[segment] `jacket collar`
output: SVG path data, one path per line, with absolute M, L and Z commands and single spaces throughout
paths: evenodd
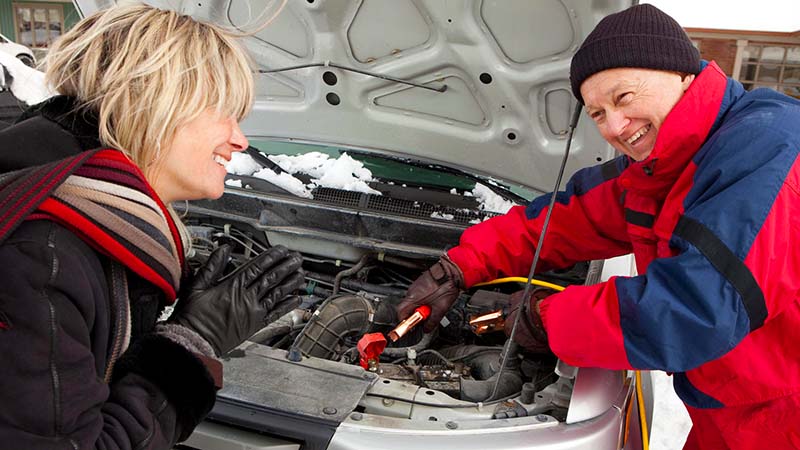
M 619 182 L 625 189 L 651 197 L 663 199 L 708 137 L 718 118 L 724 115 L 723 100 L 726 96 L 728 79 L 715 62 L 710 62 L 698 75 L 675 106 L 669 113 L 661 127 L 653 150 L 648 158 L 640 162 L 630 161 L 630 165 L 620 177 Z M 731 106 L 731 102 L 727 101 L 724 110 Z
M 77 139 L 82 151 L 98 148 L 102 146 L 99 137 L 99 122 L 95 113 L 81 108 L 78 102 L 72 96 L 57 95 L 29 108 L 17 119 L 17 123 L 36 116 L 41 116 L 56 123 Z

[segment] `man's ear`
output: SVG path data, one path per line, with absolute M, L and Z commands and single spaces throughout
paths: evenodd
M 682 89 L 684 93 L 689 87 L 695 78 L 697 76 L 693 74 L 686 74 L 682 79 Z

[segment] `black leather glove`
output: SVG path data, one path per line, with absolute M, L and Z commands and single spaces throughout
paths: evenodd
M 271 247 L 223 278 L 224 270 L 229 260 L 231 249 L 230 245 L 222 245 L 211 254 L 205 266 L 201 267 L 190 284 L 188 292 L 182 296 L 168 322 L 179 324 L 192 330 L 208 341 L 218 356 L 225 354 L 266 325 L 295 308 L 299 302 L 299 297 L 286 295 L 301 287 L 305 279 L 301 270 L 302 256 L 282 246 Z
M 402 320 L 411 315 L 416 307 L 423 305 L 429 305 L 431 309 L 430 315 L 423 324 L 423 328 L 426 333 L 432 332 L 438 325 L 458 296 L 464 285 L 463 275 L 459 267 L 444 254 L 440 260 L 419 276 L 411 285 L 407 291 L 406 296 L 397 307 L 398 318 Z
M 554 290 L 543 288 L 530 289 L 526 301 L 525 315 L 521 318 L 514 337 L 514 341 L 527 350 L 533 353 L 545 353 L 549 352 L 549 348 L 547 336 L 540 316 L 536 307 L 537 303 L 555 292 Z M 508 311 L 505 321 L 504 329 L 506 336 L 510 336 L 516 318 L 523 300 L 524 291 L 518 291 L 511 295 Z

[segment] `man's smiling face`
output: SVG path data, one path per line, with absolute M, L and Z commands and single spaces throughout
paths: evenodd
M 694 75 L 683 75 L 668 71 L 634 68 L 614 68 L 599 72 L 586 79 L 580 87 L 588 115 L 593 119 L 601 134 L 613 147 L 637 161 L 641 161 L 647 158 L 653 150 L 658 132 L 668 114 L 679 100 L 694 79 Z

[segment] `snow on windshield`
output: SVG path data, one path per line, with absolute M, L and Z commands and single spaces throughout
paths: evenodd
M 332 159 L 326 154 L 318 152 L 312 152 L 294 156 L 280 155 L 268 155 L 269 159 L 291 174 L 302 173 L 312 176 L 312 186 L 323 187 L 381 195 L 381 192 L 369 187 L 366 182 L 373 181 L 372 173 L 360 161 L 356 161 L 346 153 L 342 153 L 338 158 Z
M 318 152 L 311 152 L 306 154 L 293 156 L 283 155 L 268 155 L 267 157 L 286 172 L 278 173 L 269 168 L 264 168 L 249 155 L 242 153 L 234 153 L 230 162 L 226 167 L 227 171 L 232 174 L 253 176 L 265 180 L 301 197 L 308 198 L 313 198 L 311 191 L 317 187 L 323 187 L 381 195 L 381 192 L 370 188 L 367 183 L 373 180 L 371 171 L 345 153 L 336 158 L 332 158 L 325 154 Z M 311 183 L 305 184 L 293 175 L 298 173 L 307 175 L 311 177 Z
M 18 99 L 29 105 L 38 104 L 56 94 L 46 85 L 44 73 L 32 68 L 28 67 L 15 57 L 4 52 L 0 52 L 0 65 L 4 66 L 13 79 L 10 84 L 12 94 Z
M 514 202 L 505 199 L 491 190 L 486 186 L 477 182 L 471 193 L 480 203 L 480 209 L 483 211 L 505 214 L 510 208 L 516 205 Z
M 371 188 L 367 183 L 373 180 L 371 171 L 345 153 L 336 158 L 320 152 L 312 152 L 295 156 L 281 155 L 266 155 L 269 159 L 278 165 L 285 172 L 277 173 L 270 168 L 264 168 L 247 153 L 234 153 L 226 168 L 229 174 L 250 176 L 266 180 L 300 197 L 313 198 L 312 190 L 317 187 L 323 187 L 381 195 L 381 192 Z M 462 195 L 475 198 L 478 202 L 480 211 L 505 214 L 515 203 L 502 197 L 483 184 L 477 182 L 473 191 L 464 191 Z M 447 220 L 453 220 L 453 215 L 434 213 L 430 217 Z M 311 182 L 306 184 L 292 174 L 304 174 L 311 177 Z M 451 189 L 451 194 L 457 194 L 457 190 Z

